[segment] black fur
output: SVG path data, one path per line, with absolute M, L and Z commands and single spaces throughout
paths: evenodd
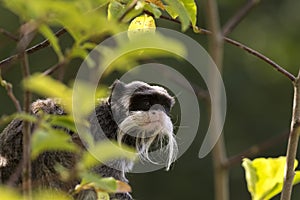
M 162 108 L 167 114 L 174 103 L 174 99 L 160 91 L 156 91 L 145 84 L 141 82 L 133 82 L 127 85 L 117 80 L 112 87 L 112 92 L 108 100 L 102 102 L 95 108 L 95 112 L 90 115 L 89 120 L 91 133 L 95 141 L 112 140 L 117 140 L 118 124 L 128 116 L 128 112 L 139 110 L 145 111 L 155 104 L 160 104 Z M 0 135 L 0 184 L 1 183 L 13 182 L 13 185 L 17 187 L 22 184 L 21 176 L 22 148 L 22 132 L 23 122 L 17 119 L 15 119 L 8 125 Z M 81 181 L 77 180 L 71 180 L 67 183 L 60 180 L 59 176 L 54 167 L 57 163 L 68 169 L 72 169 L 76 161 L 76 155 L 67 152 L 57 151 L 43 152 L 36 160 L 32 161 L 32 175 L 33 187 L 48 188 L 67 191 L 72 190 Z M 127 182 L 125 175 L 132 163 L 124 160 L 114 160 L 111 164 L 103 165 L 94 168 L 93 171 L 104 177 L 114 177 L 115 179 Z M 53 100 L 48 99 L 35 101 L 32 105 L 32 113 L 37 115 L 41 109 L 46 113 L 57 115 L 65 115 L 64 110 Z M 96 192 L 92 190 L 87 190 L 81 192 L 74 197 L 78 200 L 97 200 Z M 122 142 L 130 146 L 136 147 L 136 140 L 135 136 L 125 135 Z M 132 196 L 128 193 L 110 195 L 112 199 L 131 200 Z M 78 135 L 66 130 L 71 135 L 73 142 L 83 146 L 80 142 Z M 19 172 L 17 177 L 11 179 L 17 171 Z M 7 164 L 1 159 L 3 158 L 7 159 Z M 123 105 L 124 101 L 129 104 L 127 106 Z M 34 124 L 30 127 L 34 130 Z

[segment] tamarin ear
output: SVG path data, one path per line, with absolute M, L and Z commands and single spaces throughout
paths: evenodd
M 111 91 L 111 93 L 109 97 L 109 103 L 111 103 L 111 100 L 113 96 L 115 100 L 116 99 L 117 99 L 122 96 L 123 92 L 125 91 L 126 85 L 125 83 L 117 79 L 118 80 L 115 80 L 113 84 L 109 87 Z

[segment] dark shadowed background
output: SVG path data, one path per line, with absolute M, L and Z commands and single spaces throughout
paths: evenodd
M 291 117 L 293 88 L 289 80 L 277 72 L 267 64 L 242 50 L 225 43 L 224 67 L 223 76 L 227 94 L 227 116 L 224 131 L 227 152 L 227 156 L 233 156 L 255 144 L 268 140 L 273 137 L 288 131 Z M 229 36 L 263 53 L 294 74 L 296 74 L 300 66 L 300 17 L 299 13 L 300 1 L 296 0 L 263 0 Z M 133 196 L 138 200 L 169 199 L 173 200 L 198 199 L 214 199 L 212 163 L 210 155 L 202 159 L 198 159 L 198 153 L 208 124 L 207 117 L 207 108 L 204 101 L 200 101 L 201 119 L 199 132 L 192 145 L 184 155 L 178 159 L 169 172 L 163 170 L 142 174 L 130 174 L 128 178 L 133 189 Z M 250 199 L 250 195 L 247 190 L 243 169 L 239 163 L 230 169 L 230 200 Z M 31 72 L 43 71 L 57 62 L 57 58 L 52 49 L 48 47 L 29 56 Z M 19 63 L 15 63 L 2 69 L 2 75 L 4 79 L 12 83 L 14 87 L 14 92 L 18 98 L 22 100 L 22 92 L 20 80 L 22 76 Z M 162 59 L 157 61 L 171 66 L 180 71 L 194 84 L 206 88 L 201 78 L 193 73 L 191 66 L 184 62 L 172 59 Z M 246 0 L 218 0 L 222 25 L 226 22 L 240 6 L 244 4 Z M 6 9 L 2 8 L 0 3 L 0 26 L 16 34 L 20 23 L 17 17 Z M 0 86 L 0 116 L 7 115 L 16 111 L 12 102 L 8 97 L 4 89 Z M 0 34 L 0 61 L 16 52 L 15 43 Z M 257 157 L 277 157 L 285 154 L 287 141 L 283 140 L 266 151 L 258 153 Z M 82 60 L 77 59 L 68 65 L 64 82 L 69 83 L 74 77 Z M 198 0 L 198 26 L 205 27 L 205 7 L 202 0 Z M 169 21 L 157 20 L 157 26 L 166 27 L 180 31 L 180 26 Z M 207 37 L 203 35 L 196 35 L 190 31 L 185 32 L 199 42 L 202 46 L 207 47 Z M 121 73 L 115 71 L 103 79 L 103 83 L 110 85 L 114 79 L 120 77 Z M 60 38 L 60 42 L 67 48 L 71 38 L 66 34 Z M 292 199 L 300 199 L 300 185 L 294 187 Z M 37 37 L 32 44 L 42 41 L 43 37 Z M 176 113 L 172 112 L 173 120 L 176 120 Z

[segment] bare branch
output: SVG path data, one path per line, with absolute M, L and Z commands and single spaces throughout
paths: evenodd
M 228 43 L 240 48 L 253 55 L 259 58 L 269 64 L 276 70 L 280 72 L 282 74 L 288 78 L 292 81 L 295 81 L 295 76 L 286 70 L 278 64 L 266 56 L 255 50 L 243 44 L 229 38 L 226 38 L 225 36 L 224 40 Z
M 229 200 L 229 173 L 228 169 L 223 167 L 224 164 L 227 160 L 225 144 L 223 134 L 219 138 L 212 151 L 213 163 L 214 168 L 214 172 L 215 200 Z M 222 71 L 223 59 L 223 37 L 220 28 L 219 16 L 218 12 L 217 3 L 215 0 L 207 0 L 206 6 L 207 14 L 207 22 L 209 27 L 212 31 L 211 37 L 209 39 L 209 51 L 221 74 Z M 217 78 L 215 73 L 209 72 L 210 78 L 209 77 L 210 83 L 215 88 L 211 92 L 215 93 L 215 97 L 217 102 L 220 102 L 220 85 Z M 213 120 L 214 120 L 214 124 L 212 127 L 213 131 L 212 132 L 214 135 L 216 131 L 215 128 L 219 125 L 220 121 L 219 119 L 222 114 L 218 112 L 216 116 Z M 216 110 L 220 111 L 221 109 L 216 108 Z
M 0 33 L 1 33 L 7 37 L 13 40 L 14 41 L 18 42 L 18 37 L 14 35 L 10 32 L 2 28 L 0 28 Z
M 25 197 L 30 200 L 31 198 L 31 194 L 32 190 L 31 185 L 32 187 L 31 180 L 31 161 L 30 157 L 31 151 L 31 137 L 30 124 L 28 121 L 24 121 L 23 124 L 23 173 L 22 180 L 23 192 Z M 21 55 L 21 59 L 23 72 L 23 77 L 26 78 L 30 76 L 28 61 L 27 56 L 25 52 L 24 52 L 19 55 Z M 25 89 L 24 94 L 24 112 L 26 113 L 30 113 L 31 93 Z
M 35 52 L 48 46 L 49 46 L 50 43 L 48 39 L 47 39 L 43 41 L 42 42 L 27 49 L 25 51 L 26 54 L 30 54 Z M 19 54 L 15 54 L 1 61 L 0 62 L 0 68 L 20 58 L 22 56 Z M 66 33 L 66 30 L 63 28 L 61 29 L 54 34 L 56 35 L 54 36 L 59 37 L 65 33 Z
M 0 83 L 6 90 L 8 95 L 14 104 L 16 108 L 17 112 L 21 112 L 22 110 L 20 104 L 18 100 L 15 96 L 13 92 L 13 85 L 10 83 L 2 79 L 1 72 L 0 70 Z
M 294 83 L 294 91 L 293 108 L 293 112 L 290 130 L 289 138 L 288 142 L 286 159 L 287 159 L 286 163 L 284 180 L 283 189 L 281 195 L 281 200 L 290 200 L 293 186 L 292 187 L 295 174 L 294 167 L 295 160 L 296 158 L 299 139 L 300 133 L 300 71 L 299 69 L 299 73 Z
M 258 58 L 263 61 L 267 63 L 272 67 L 289 79 L 292 81 L 296 80 L 295 79 L 295 76 L 286 70 L 281 66 L 274 61 L 269 58 L 261 53 L 241 43 L 227 37 L 223 37 L 224 41 L 232 45 L 240 48 Z M 199 32 L 199 34 L 211 35 L 213 33 L 210 31 L 202 28 L 198 28 Z M 177 23 L 181 24 L 181 22 L 175 19 L 165 16 L 162 16 L 159 18 L 163 19 Z M 192 26 L 189 28 L 193 28 Z
M 288 138 L 289 132 L 285 132 L 283 133 L 278 135 L 261 143 L 254 145 L 247 149 L 241 152 L 240 153 L 229 158 L 228 157 L 227 163 L 225 163 L 224 167 L 229 168 L 230 168 L 235 165 L 240 164 L 241 164 L 242 159 L 245 158 L 254 157 L 272 147 L 273 147 L 278 144 L 284 142 Z
M 32 192 L 31 169 L 31 161 L 30 157 L 31 153 L 31 138 L 30 121 L 23 121 L 22 137 L 23 149 L 23 153 L 22 157 L 23 161 L 22 172 L 22 186 L 24 197 L 29 200 L 33 199 L 32 198 Z M 36 31 L 35 27 L 30 26 L 30 24 L 26 23 L 20 28 L 20 39 L 18 45 L 17 45 L 20 58 L 23 77 L 24 80 L 30 76 L 30 72 L 27 54 L 26 49 L 27 45 L 31 42 Z M 24 112 L 29 114 L 30 112 L 31 96 L 31 92 L 25 89 L 24 92 Z
M 56 64 L 46 70 L 41 74 L 45 75 L 43 76 L 50 75 L 60 68 L 66 64 L 66 62 L 64 59 L 63 61 Z
M 247 15 L 260 1 L 258 0 L 248 0 L 235 14 L 232 18 L 228 20 L 228 21 L 224 26 L 222 30 L 223 35 L 225 36 L 231 33 L 234 29 Z

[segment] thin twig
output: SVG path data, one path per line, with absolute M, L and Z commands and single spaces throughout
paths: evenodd
M 66 64 L 66 62 L 64 59 L 63 61 L 56 64 L 46 70 L 41 74 L 45 76 L 47 75 L 50 75 L 60 68 Z
M 292 81 L 295 81 L 295 76 L 289 72 L 272 60 L 266 56 L 251 48 L 243 44 L 229 38 L 226 38 L 225 36 L 224 40 L 228 43 L 240 48 L 253 55 L 259 58 L 269 64 L 276 70 L 280 72 L 282 74 L 288 78 Z
M 224 41 L 234 46 L 238 47 L 247 52 L 269 64 L 271 66 L 276 70 L 292 81 L 296 80 L 295 79 L 295 76 L 286 70 L 281 66 L 266 56 L 255 50 L 241 43 L 227 37 L 223 37 Z M 211 35 L 213 33 L 210 31 L 202 28 L 198 28 L 199 32 L 199 34 Z M 175 19 L 165 16 L 162 16 L 159 18 L 163 19 L 177 23 L 181 24 L 181 22 Z M 191 28 L 193 28 L 192 25 Z
M 221 134 L 212 151 L 213 162 L 214 170 L 214 186 L 215 192 L 214 192 L 216 200 L 229 200 L 229 173 L 228 169 L 223 167 L 227 160 L 225 144 L 223 134 Z M 219 16 L 218 11 L 217 2 L 214 0 L 207 0 L 206 4 L 207 16 L 207 22 L 209 27 L 212 32 L 211 36 L 213 36 L 209 38 L 209 51 L 212 57 L 220 72 L 222 72 L 223 58 L 223 37 L 220 28 Z M 220 102 L 220 85 L 216 78 L 216 74 L 211 71 L 210 73 L 210 84 L 213 85 L 213 90 L 212 92 L 216 95 L 211 95 L 216 98 L 215 101 Z M 220 108 L 215 108 L 218 112 L 213 120 L 212 133 L 217 135 L 216 127 L 218 127 L 220 122 L 220 117 L 222 114 Z M 216 105 L 220 106 L 220 104 Z
M 0 33 L 1 33 L 7 37 L 17 42 L 18 42 L 18 37 L 14 35 L 8 31 L 2 28 L 0 28 Z
M 25 50 L 25 51 L 26 54 L 30 54 L 35 52 L 48 46 L 49 46 L 50 43 L 48 39 L 45 40 Z M 22 56 L 19 54 L 15 54 L 1 61 L 0 62 L 0 68 L 20 58 Z M 54 36 L 59 37 L 65 33 L 66 33 L 66 30 L 63 28 L 61 29 L 54 34 L 56 35 Z
M 22 110 L 20 104 L 18 100 L 15 96 L 13 92 L 13 85 L 10 83 L 2 79 L 1 73 L 1 69 L 0 71 L 0 83 L 6 90 L 8 95 L 12 101 L 16 108 L 17 112 L 21 112 Z
M 235 14 L 232 18 L 230 18 L 226 24 L 224 26 L 222 30 L 223 35 L 225 36 L 231 33 L 234 29 L 245 17 L 252 9 L 253 8 L 261 1 L 259 0 L 248 0 Z
M 278 144 L 284 142 L 288 138 L 289 132 L 285 132 L 283 133 L 278 135 L 261 143 L 254 145 L 247 149 L 241 152 L 240 153 L 229 158 L 228 157 L 227 163 L 225 163 L 224 167 L 229 168 L 230 168 L 235 165 L 240 164 L 243 158 L 247 158 L 254 157 L 272 147 L 273 147 Z
M 281 195 L 281 200 L 290 200 L 293 186 L 292 187 L 295 174 L 294 167 L 295 160 L 296 158 L 299 139 L 300 133 L 300 69 L 297 77 L 294 83 L 294 91 L 293 108 L 293 112 L 290 130 L 290 132 L 287 149 L 286 162 L 284 181 L 283 187 Z

